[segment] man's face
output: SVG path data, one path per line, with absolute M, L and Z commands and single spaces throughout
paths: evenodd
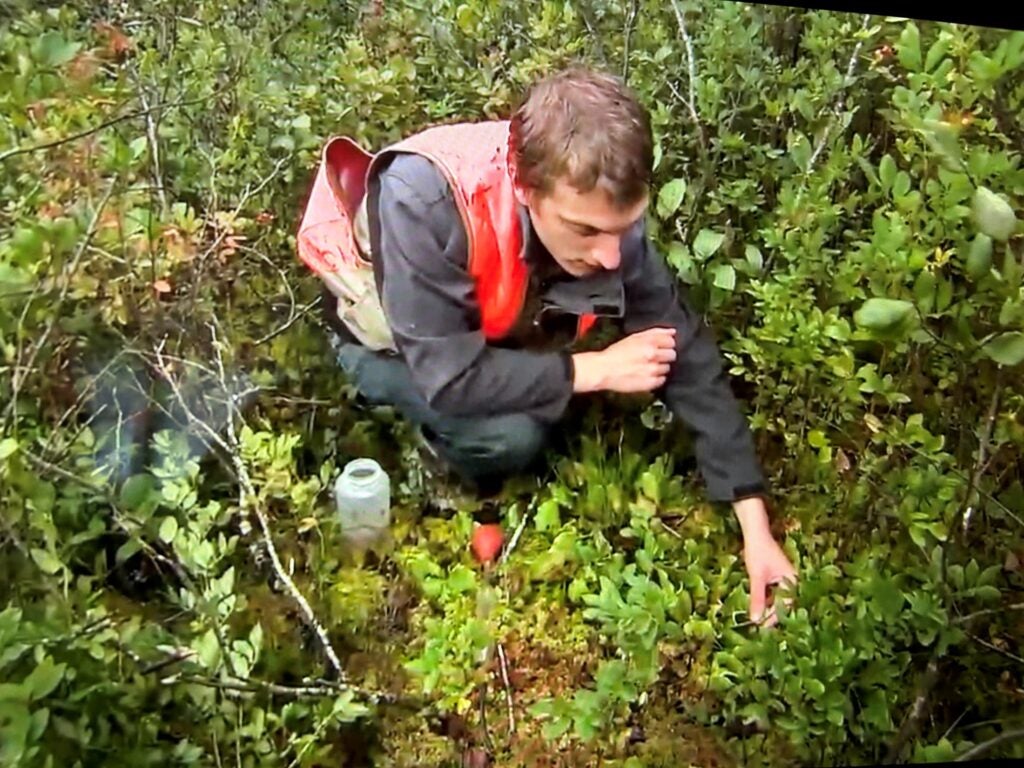
M 599 186 L 586 193 L 579 192 L 571 185 L 559 179 L 549 194 L 543 195 L 534 190 L 516 189 L 517 200 L 528 208 L 534 228 L 540 240 L 563 270 L 576 277 L 583 277 L 601 269 L 614 270 L 619 266 L 621 242 L 624 235 L 644 214 L 648 201 L 646 197 L 625 209 L 615 207 L 608 193 Z

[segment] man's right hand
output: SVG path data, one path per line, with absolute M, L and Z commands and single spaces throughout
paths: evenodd
M 573 354 L 575 372 L 574 383 L 574 392 L 581 393 L 605 390 L 626 393 L 648 392 L 658 389 L 665 383 L 676 357 L 676 328 L 657 327 L 630 335 L 600 351 Z

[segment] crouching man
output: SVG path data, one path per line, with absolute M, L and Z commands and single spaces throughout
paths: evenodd
M 595 392 L 656 393 L 694 434 L 696 457 L 710 500 L 731 503 L 743 531 L 745 563 L 751 580 L 751 616 L 756 620 L 764 614 L 769 586 L 795 578 L 795 570 L 769 530 L 765 484 L 748 425 L 731 392 L 716 344 L 700 317 L 677 291 L 677 283 L 644 231 L 653 165 L 653 142 L 648 113 L 618 78 L 574 67 L 534 83 L 509 121 L 485 121 L 428 128 L 371 156 L 345 137 L 328 142 L 299 234 L 299 254 L 328 286 L 328 316 L 343 340 L 338 357 L 356 388 L 371 402 L 393 405 L 418 427 L 435 452 L 465 480 L 485 492 L 510 474 L 528 470 L 561 420 L 572 396 Z M 624 336 L 600 351 L 572 351 L 600 317 L 614 318 Z

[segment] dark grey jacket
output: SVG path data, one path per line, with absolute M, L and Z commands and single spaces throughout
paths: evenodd
M 527 413 L 548 424 L 559 421 L 572 395 L 573 368 L 570 352 L 578 316 L 586 312 L 616 319 L 626 334 L 654 326 L 677 327 L 678 356 L 661 396 L 666 404 L 694 433 L 696 458 L 712 501 L 730 501 L 764 492 L 764 481 L 747 423 L 730 389 L 716 344 L 701 317 L 678 295 L 675 280 L 645 234 L 642 220 L 623 239 L 620 268 L 577 279 L 562 271 L 534 234 L 527 211 L 521 207 L 525 252 L 531 275 L 526 306 L 516 329 L 500 346 L 484 340 L 471 277 L 467 270 L 468 253 L 465 230 L 446 181 L 429 160 L 413 155 L 398 155 L 368 189 L 367 211 L 377 286 L 397 347 L 431 407 L 454 416 L 490 415 L 511 412 Z

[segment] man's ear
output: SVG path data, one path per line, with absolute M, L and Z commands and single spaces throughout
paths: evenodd
M 513 187 L 516 200 L 522 205 L 528 208 L 530 207 L 531 197 L 530 192 L 517 183 L 514 183 Z

